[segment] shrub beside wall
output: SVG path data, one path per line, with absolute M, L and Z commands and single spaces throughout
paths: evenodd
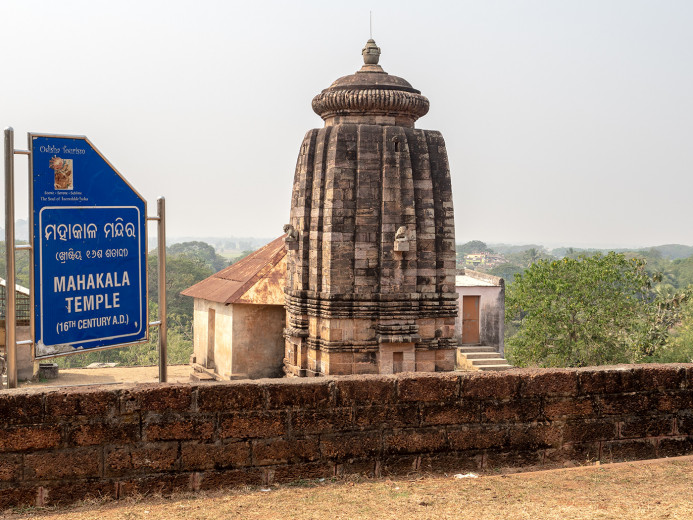
M 255 381 L 201 384 L 128 385 L 47 390 L 13 390 L 0 393 L 0 511 L 11 506 L 68 503 L 92 496 L 120 497 L 141 493 L 214 489 L 225 486 L 260 485 L 357 473 L 377 476 L 415 472 L 461 472 L 512 467 L 530 468 L 663 457 L 693 453 L 693 365 L 646 365 L 565 370 L 516 370 L 494 373 L 451 373 Z

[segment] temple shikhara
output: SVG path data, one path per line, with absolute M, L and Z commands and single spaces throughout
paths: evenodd
M 364 65 L 355 73 L 338 79 L 314 98 L 311 107 L 325 121 L 324 128 L 309 130 L 302 143 L 296 167 L 291 204 L 290 222 L 285 228 L 287 249 L 285 299 L 286 317 L 284 371 L 289 376 L 302 376 L 454 370 L 455 363 L 455 319 L 459 311 L 455 286 L 455 237 L 452 191 L 446 147 L 440 132 L 415 128 L 415 122 L 429 111 L 429 100 L 404 79 L 388 74 L 379 64 L 380 50 L 371 38 L 363 50 Z

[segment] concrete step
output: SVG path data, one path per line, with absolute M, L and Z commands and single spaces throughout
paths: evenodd
M 507 364 L 507 361 L 499 356 L 494 358 L 479 358 L 470 360 L 474 366 L 491 365 Z
M 506 370 L 513 367 L 492 347 L 484 346 L 475 346 L 468 345 L 457 348 L 456 363 L 456 370 L 478 371 L 481 370 L 485 371 L 494 370 Z
M 191 363 L 192 368 L 193 370 L 190 376 L 190 380 L 193 382 L 208 382 L 214 381 L 221 380 L 214 371 L 200 364 L 196 363 Z
M 502 359 L 501 355 L 496 352 L 465 352 L 464 354 L 467 358 L 471 360 L 478 359 Z
M 464 352 L 496 352 L 496 349 L 494 347 L 478 345 L 465 345 L 457 347 L 459 351 Z
M 190 381 L 193 382 L 212 382 L 216 381 L 216 378 L 206 373 L 202 372 L 192 372 L 190 375 Z

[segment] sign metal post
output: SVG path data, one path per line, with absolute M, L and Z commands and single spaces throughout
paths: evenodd
M 17 388 L 16 341 L 15 272 L 15 247 L 14 224 L 15 220 L 14 193 L 14 130 L 9 127 L 4 130 L 5 172 L 5 231 L 6 265 L 7 272 L 6 277 L 5 326 L 5 332 L 6 338 L 5 345 L 7 360 L 7 379 L 9 388 Z

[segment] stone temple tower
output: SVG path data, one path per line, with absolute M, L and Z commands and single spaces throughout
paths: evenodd
M 356 73 L 339 79 L 312 100 L 312 108 L 325 122 L 324 128 L 309 130 L 301 145 L 294 177 L 290 221 L 286 228 L 287 264 L 285 351 L 284 368 L 287 375 L 302 376 L 454 370 L 454 324 L 457 313 L 455 286 L 455 239 L 451 183 L 445 143 L 440 132 L 416 129 L 413 123 L 429 111 L 429 100 L 404 79 L 388 74 L 378 65 L 380 50 L 371 38 L 363 50 L 364 66 Z

